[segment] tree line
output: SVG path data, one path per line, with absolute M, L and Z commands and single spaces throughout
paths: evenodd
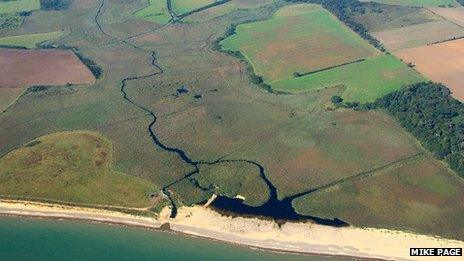
M 73 51 L 76 55 L 86 66 L 91 72 L 95 77 L 97 79 L 98 79 L 102 76 L 103 70 L 96 62 L 89 58 L 85 56 L 81 53 L 79 52 L 75 49 L 73 49 Z
M 452 169 L 460 175 L 464 177 L 464 104 L 452 97 L 451 92 L 447 87 L 438 83 L 424 82 L 410 85 L 406 88 L 393 92 L 378 99 L 374 102 L 365 104 L 351 103 L 344 103 L 342 98 L 338 96 L 333 96 L 332 101 L 338 106 L 349 107 L 359 110 L 383 109 L 396 118 L 401 124 L 405 128 L 415 136 L 421 143 L 426 148 L 433 153 L 438 159 L 446 161 Z

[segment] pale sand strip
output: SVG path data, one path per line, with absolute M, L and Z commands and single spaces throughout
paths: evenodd
M 372 258 L 391 259 L 399 260 L 412 259 L 409 255 L 409 247 L 459 247 L 464 248 L 464 242 L 460 241 L 443 239 L 405 232 L 382 229 L 367 229 L 351 227 L 336 228 L 309 223 L 288 223 L 280 227 L 273 221 L 251 218 L 234 218 L 223 216 L 209 209 L 200 206 L 180 208 L 176 219 L 169 219 L 169 209 L 165 208 L 158 219 L 146 217 L 142 217 L 110 211 L 85 208 L 54 205 L 20 201 L 0 201 L 0 213 L 4 214 L 91 220 L 152 228 L 159 228 L 163 223 L 170 222 L 172 231 L 254 247 L 282 251 L 336 255 L 343 255 Z M 459 260 L 459 258 L 440 258 L 440 260 Z M 436 258 L 421 258 L 417 260 L 436 260 Z
M 113 223 L 135 226 L 141 226 L 151 228 L 159 228 L 162 224 L 157 219 L 132 215 L 108 210 L 78 207 L 44 203 L 10 200 L 0 200 L 0 214 L 29 216 L 54 218 L 77 219 Z

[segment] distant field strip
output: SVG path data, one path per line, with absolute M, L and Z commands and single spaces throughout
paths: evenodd
M 149 6 L 146 7 L 142 9 L 135 13 L 135 16 L 141 19 L 143 19 L 152 22 L 161 24 L 165 24 L 169 22 L 171 18 L 168 9 L 166 0 L 149 0 Z
M 362 24 L 372 33 L 373 32 L 384 31 L 396 28 L 407 27 L 407 26 L 443 20 L 441 17 L 424 8 L 399 6 L 383 5 L 370 3 L 366 5 L 365 12 L 354 15 L 353 19 Z
M 192 11 L 216 2 L 218 2 L 214 0 L 171 0 L 172 4 L 172 8 L 174 12 L 178 15 L 181 15 Z
M 455 38 L 459 38 L 464 36 L 464 28 L 461 27 L 450 21 L 437 21 L 433 22 L 393 29 L 374 33 L 374 36 L 384 44 L 390 51 L 394 51 L 416 47 L 443 41 Z
M 21 35 L 8 37 L 0 38 L 0 46 L 16 46 L 28 48 L 34 48 L 39 44 L 46 41 L 60 38 L 64 35 L 64 31 L 57 31 L 55 32 L 43 33 L 33 34 Z
M 265 82 L 271 85 L 275 82 L 293 78 L 294 72 L 304 72 L 313 71 L 377 55 L 378 51 L 344 25 L 325 9 L 318 5 L 301 4 L 283 7 L 272 16 L 269 20 L 244 24 L 237 26 L 235 34 L 222 41 L 221 45 L 224 50 L 239 51 L 250 61 L 256 73 L 264 78 Z
M 383 55 L 367 59 L 364 61 L 343 66 L 292 79 L 276 82 L 272 85 L 274 89 L 289 92 L 298 92 L 340 85 L 345 85 L 346 89 L 342 96 L 345 100 L 350 101 L 368 102 L 400 88 L 405 85 L 426 80 L 426 79 L 391 55 Z
M 430 11 L 460 26 L 464 27 L 464 7 L 458 7 L 454 8 L 428 8 Z
M 363 2 L 374 2 L 392 5 L 413 6 L 421 7 L 422 6 L 429 6 L 433 7 L 444 6 L 458 6 L 458 4 L 453 0 L 360 0 Z
M 200 22 L 205 21 L 225 15 L 231 12 L 239 9 L 242 10 L 246 9 L 248 10 L 258 8 L 274 2 L 274 0 L 259 0 L 249 1 L 233 0 L 222 4 L 206 10 L 202 10 L 201 12 L 189 15 L 189 16 L 182 19 L 187 22 Z
M 40 8 L 40 1 L 38 0 L 16 0 L 14 1 L 0 1 L 0 14 L 15 13 L 21 12 L 24 11 L 28 11 L 39 10 Z

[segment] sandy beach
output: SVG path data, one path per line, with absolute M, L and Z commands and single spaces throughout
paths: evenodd
M 460 241 L 443 239 L 434 237 L 393 230 L 367 228 L 345 227 L 338 228 L 309 223 L 297 223 L 289 222 L 280 227 L 273 221 L 254 218 L 231 217 L 223 216 L 207 208 L 200 206 L 179 208 L 178 216 L 174 219 L 169 219 L 169 209 L 165 208 L 158 218 L 143 217 L 105 210 L 22 201 L 0 200 L 0 214 L 56 218 L 78 219 L 152 228 L 160 228 L 162 224 L 169 222 L 172 230 L 176 232 L 218 240 L 257 248 L 304 253 L 331 255 L 342 255 L 393 260 L 414 260 L 409 255 L 409 247 L 464 247 L 464 242 Z M 432 260 L 437 258 L 427 258 L 421 257 L 416 260 Z M 456 260 L 460 258 L 441 258 L 439 260 Z

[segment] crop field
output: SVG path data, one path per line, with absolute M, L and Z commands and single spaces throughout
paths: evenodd
M 460 5 L 453 0 L 362 0 L 360 1 L 369 2 L 374 2 L 387 4 L 392 5 L 412 6 L 416 6 L 421 7 L 421 6 L 432 7 L 444 6 L 451 7 L 455 7 Z
M 215 2 L 215 0 L 172 0 L 172 6 L 173 10 L 176 14 L 181 15 L 197 9 Z
M 398 52 L 397 55 L 405 61 L 415 65 L 415 69 L 426 76 L 430 79 L 436 82 L 440 82 L 444 84 L 453 92 L 453 96 L 459 100 L 464 101 L 464 88 L 463 84 L 464 80 L 464 40 L 460 39 L 443 43 L 403 50 Z
M 16 13 L 24 11 L 28 11 L 39 10 L 40 8 L 40 1 L 38 0 L 17 0 L 13 1 L 0 1 L 0 14 Z
M 112 146 L 111 142 L 98 133 L 86 131 L 73 131 L 52 134 L 40 137 L 9 153 L 0 159 L 0 195 L 23 197 L 34 199 L 56 200 L 75 203 L 92 204 L 131 207 L 146 207 L 150 206 L 149 194 L 157 191 L 156 187 L 148 181 L 130 176 L 112 169 Z
M 141 19 L 143 19 L 152 22 L 161 24 L 165 24 L 169 22 L 171 18 L 167 7 L 166 1 L 154 0 L 149 0 L 149 5 L 135 13 L 135 16 Z
M 361 13 L 356 13 L 352 16 L 354 20 L 362 24 L 371 32 L 382 31 L 414 25 L 443 20 L 439 15 L 433 13 L 427 9 L 418 7 L 401 6 L 380 4 L 376 3 L 365 3 L 365 12 Z M 453 10 L 456 8 L 439 8 L 445 10 Z
M 31 34 L 38 32 L 70 31 L 68 36 L 55 40 L 57 45 L 74 46 L 104 69 L 102 76 L 86 88 L 73 84 L 28 89 L 0 115 L 0 161 L 15 164 L 14 169 L 20 165 L 5 159 L 25 150 L 40 149 L 46 142 L 27 147 L 30 142 L 70 130 L 87 130 L 101 134 L 112 143 L 111 150 L 112 160 L 106 176 L 98 177 L 101 183 L 117 173 L 126 184 L 120 191 L 136 193 L 124 201 L 119 194 L 106 193 L 116 199 L 93 197 L 101 203 L 111 201 L 126 206 L 147 206 L 144 195 L 164 189 L 178 206 L 204 202 L 214 193 L 231 197 L 245 198 L 245 203 L 254 206 L 262 204 L 270 196 L 261 173 L 277 188 L 278 198 L 282 198 L 333 184 L 363 173 L 372 173 L 406 161 L 424 151 L 415 138 L 383 111 L 357 111 L 335 107 L 330 99 L 336 94 L 349 99 L 353 95 L 368 100 L 389 90 L 383 84 L 395 78 L 403 80 L 412 76 L 401 72 L 405 67 L 390 55 L 381 54 L 321 7 L 313 5 L 291 5 L 281 0 L 236 0 L 181 18 L 176 23 L 166 24 L 170 17 L 164 1 L 150 1 L 150 7 L 144 9 L 144 1 L 91 1 L 74 1 L 68 10 L 53 11 L 53 16 L 43 11 L 33 12 L 17 30 L 9 32 L 8 36 Z M 368 80 L 375 86 L 382 86 L 382 91 L 370 89 L 365 92 L 357 84 L 327 88 L 314 88 L 285 95 L 270 93 L 251 82 L 247 66 L 236 57 L 214 49 L 215 42 L 226 34 L 231 25 L 237 25 L 237 34 L 252 37 L 257 46 L 248 43 L 250 50 L 263 50 L 257 55 L 266 71 L 265 78 L 275 82 L 294 78 L 294 72 L 304 73 L 362 59 L 367 64 L 371 62 L 379 68 L 381 61 L 391 70 L 379 76 L 378 82 L 374 82 L 375 75 L 371 73 Z M 370 224 L 383 227 L 396 226 L 395 220 L 374 217 Z M 67 148 L 79 145 L 74 140 L 56 136 L 60 144 Z M 380 208 L 388 209 L 396 195 L 386 194 L 388 199 L 378 202 Z M 49 145 L 49 149 L 73 159 L 78 156 Z M 405 227 L 411 230 L 422 227 L 421 221 L 411 220 Z M 43 165 L 40 173 L 52 174 L 54 166 Z M 46 52 L 42 50 L 7 50 L 7 52 Z M 259 63 L 247 56 L 259 74 Z M 133 190 L 129 184 L 138 184 L 142 180 L 146 183 Z M 312 215 L 322 213 L 308 208 L 303 208 Z M 428 166 L 416 165 L 417 174 Z M 412 182 L 421 182 L 421 177 L 411 176 Z M 395 182 L 396 178 L 385 175 L 387 182 Z M 393 214 L 400 215 L 403 209 L 392 209 Z M 87 197 L 73 197 L 79 201 L 88 201 Z M 81 159 L 98 159 L 85 154 Z M 159 210 L 168 202 L 153 207 Z M 72 200 L 60 195 L 60 200 Z
M 459 25 L 464 27 L 464 7 L 458 7 L 454 8 L 430 8 L 430 10 L 436 14 L 441 16 L 448 20 L 449 20 Z
M 421 24 L 379 32 L 375 32 L 373 35 L 385 45 L 389 50 L 394 52 L 400 50 L 431 44 L 448 40 L 455 38 L 464 37 L 464 28 L 461 27 L 449 21 L 437 21 L 428 23 Z
M 221 45 L 224 50 L 240 51 L 252 64 L 256 74 L 262 76 L 267 84 L 271 85 L 277 81 L 292 78 L 294 73 L 304 73 L 322 69 L 336 65 L 376 55 L 377 51 L 339 21 L 327 11 L 316 5 L 303 4 L 284 7 L 274 14 L 269 20 L 245 24 L 237 26 L 236 33 L 222 41 Z
M 15 100 L 18 95 L 26 87 L 36 85 L 64 85 L 69 83 L 74 84 L 92 84 L 95 80 L 94 76 L 87 68 L 71 51 L 63 50 L 29 50 L 7 49 L 0 49 L 0 110 L 5 109 L 9 104 Z
M 362 61 L 296 78 L 288 80 L 276 82 L 273 86 L 274 89 L 287 92 L 298 92 L 337 86 L 344 85 L 346 88 L 341 97 L 347 101 L 371 102 L 380 97 L 409 84 L 426 80 L 422 76 L 391 55 L 382 55 Z M 362 74 L 356 72 L 363 72 Z
M 7 49 L 0 49 L 0 87 L 7 87 L 28 86 L 37 85 L 64 85 L 68 83 L 79 84 L 92 84 L 95 80 L 93 76 L 87 68 L 82 63 L 71 51 L 63 50 L 29 50 Z
M 31 49 L 36 48 L 38 44 L 39 44 L 46 41 L 57 39 L 63 36 L 64 35 L 64 31 L 55 31 L 57 32 L 42 33 L 22 35 L 6 37 L 0 38 L 0 46 L 6 46 L 23 47 Z
M 436 234 L 449 238 L 462 239 L 464 235 L 464 213 L 461 208 L 464 203 L 464 181 L 438 161 L 427 155 L 418 157 L 376 172 L 368 176 L 338 184 L 297 199 L 292 203 L 299 213 L 309 213 L 328 218 L 337 217 L 357 226 L 370 227 L 382 227 L 412 230 L 419 233 Z

